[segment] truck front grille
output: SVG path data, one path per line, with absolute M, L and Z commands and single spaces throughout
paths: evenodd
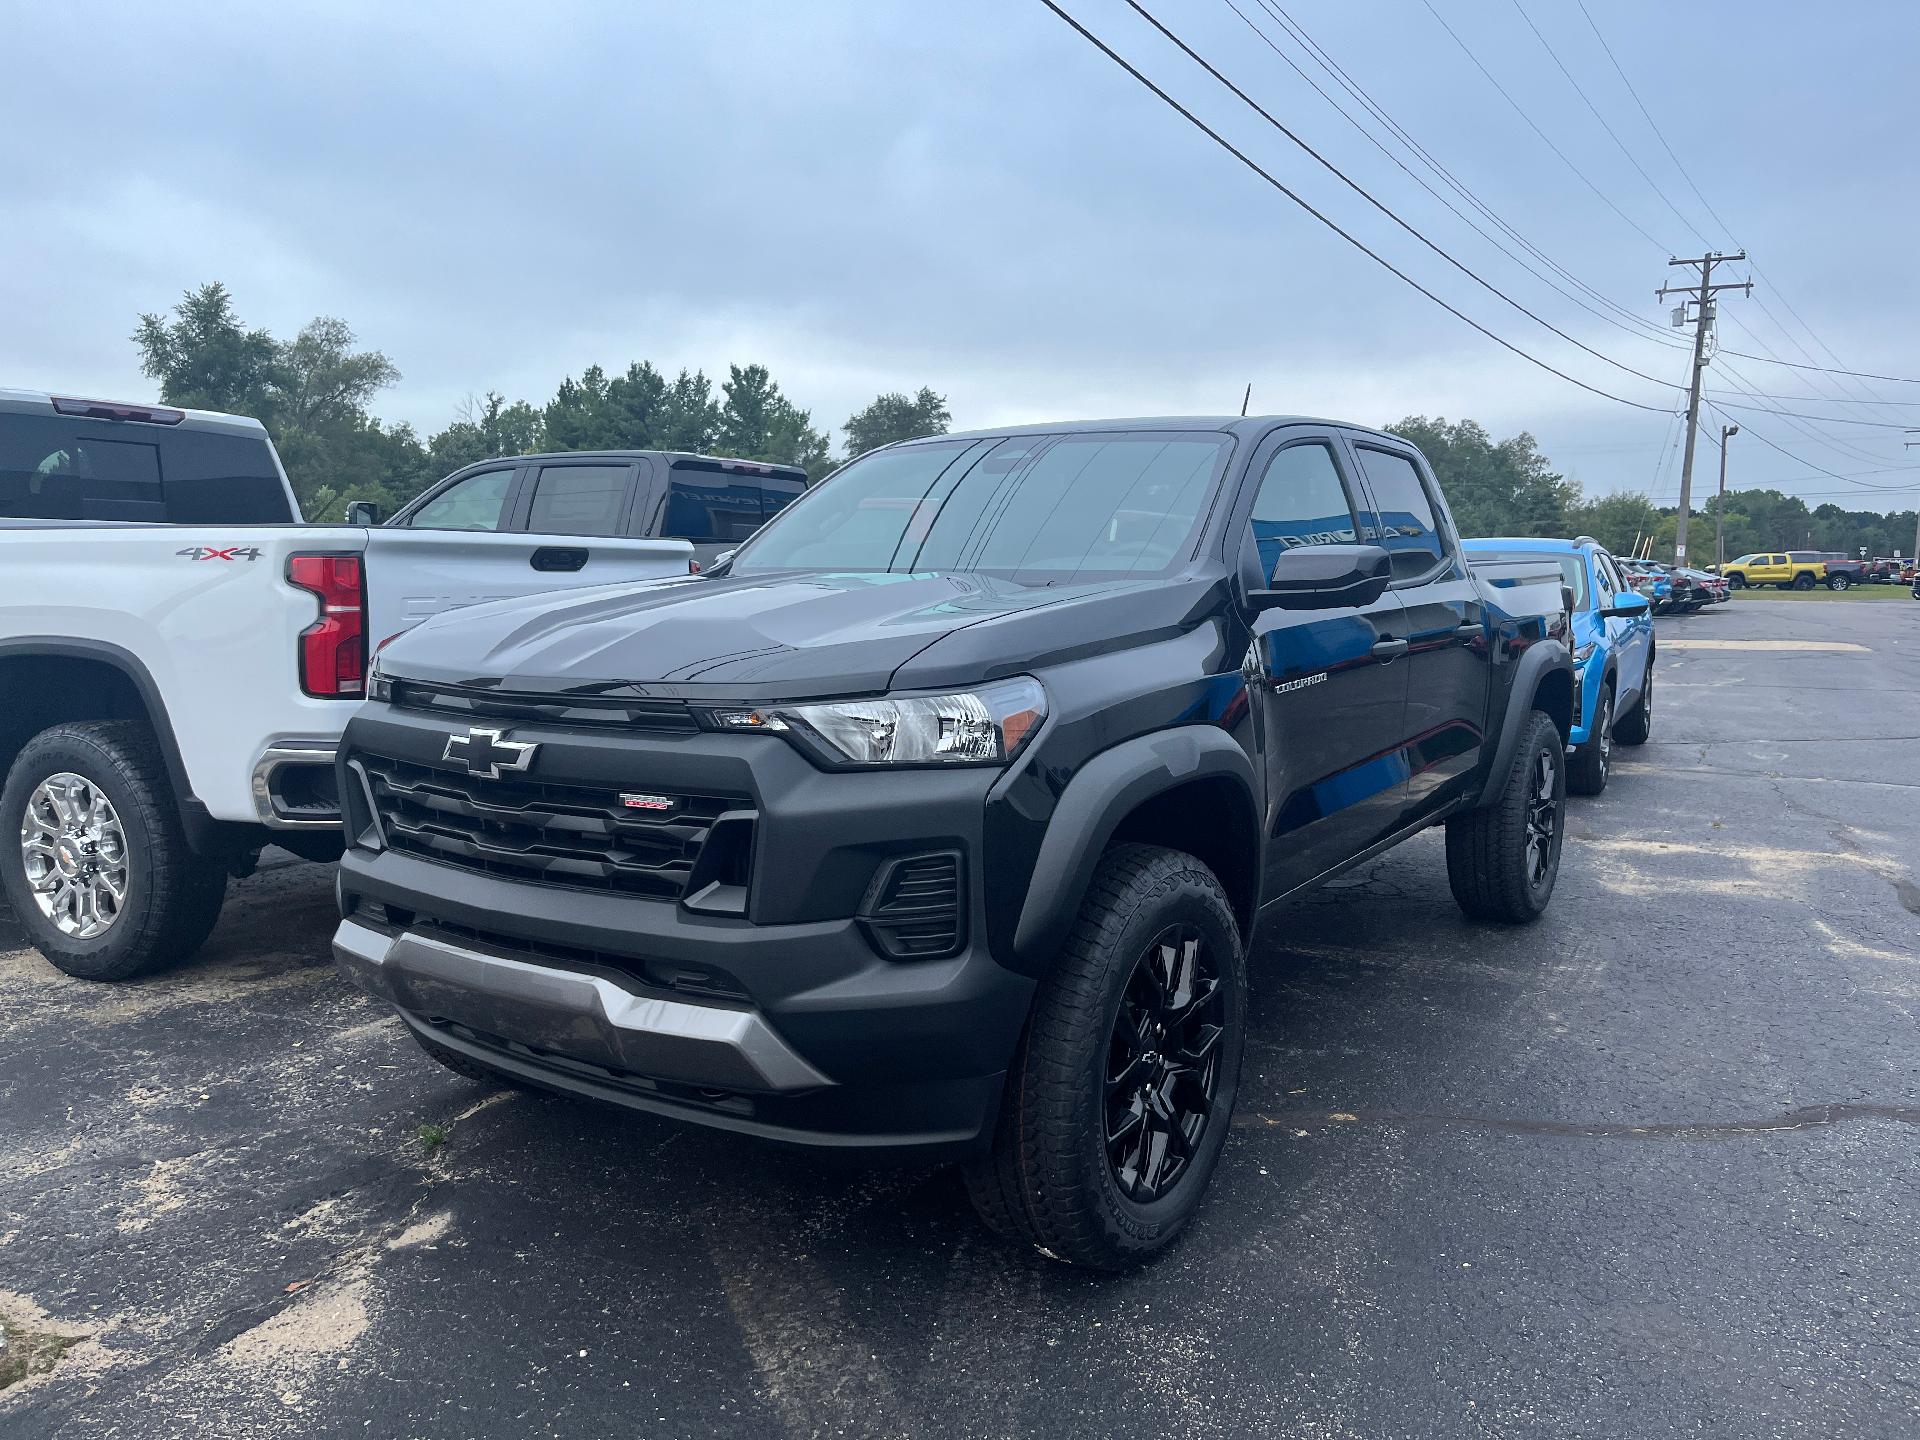
M 630 809 L 615 789 L 503 779 L 490 780 L 450 770 L 358 752 L 386 843 L 392 849 L 463 869 L 529 882 L 671 900 L 681 897 L 714 822 L 722 813 L 752 809 L 746 796 L 672 793 L 647 797 L 672 801 L 667 811 Z

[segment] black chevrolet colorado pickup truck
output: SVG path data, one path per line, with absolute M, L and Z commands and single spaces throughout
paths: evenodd
M 1558 869 L 1573 681 L 1558 570 L 1470 570 L 1425 460 L 1396 437 L 1323 421 L 1180 418 L 1029 427 L 908 442 L 867 454 L 795 502 L 708 575 L 476 606 L 422 625 L 384 649 L 339 761 L 348 833 L 334 956 L 350 979 L 394 1004 L 427 1052 L 463 1075 L 533 1084 L 792 1143 L 965 1160 L 969 1192 L 989 1226 L 1068 1261 L 1115 1269 L 1164 1247 L 1194 1212 L 1228 1134 L 1247 1026 L 1247 957 L 1256 922 L 1281 900 L 1442 822 L 1452 891 L 1471 917 L 1526 922 L 1548 903 Z

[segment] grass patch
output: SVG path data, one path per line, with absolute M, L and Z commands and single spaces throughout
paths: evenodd
M 446 1127 L 433 1123 L 422 1123 L 418 1129 L 418 1139 L 425 1150 L 431 1154 L 447 1143 L 450 1132 Z
M 1807 591 L 1781 590 L 1772 588 L 1748 587 L 1732 592 L 1736 601 L 1753 600 L 1805 602 L 1843 602 L 1902 601 L 1911 604 L 1920 604 L 1912 599 L 1909 585 L 1864 585 L 1852 587 L 1844 591 L 1830 591 L 1823 586 Z
M 82 1337 L 58 1335 L 27 1330 L 0 1317 L 0 1391 L 31 1376 L 51 1371 L 68 1350 L 78 1343 Z

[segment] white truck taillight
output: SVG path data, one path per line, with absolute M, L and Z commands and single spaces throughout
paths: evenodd
M 362 558 L 357 554 L 313 553 L 290 556 L 287 569 L 288 583 L 319 598 L 320 617 L 301 632 L 297 640 L 301 689 L 313 697 L 360 699 L 364 696 L 367 658 Z

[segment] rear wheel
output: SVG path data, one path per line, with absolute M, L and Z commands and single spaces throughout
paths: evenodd
M 122 981 L 188 956 L 202 944 L 217 920 L 226 888 L 225 864 L 189 849 L 161 756 L 147 728 L 134 720 L 58 724 L 35 737 L 20 751 L 0 792 L 0 837 L 18 837 L 18 848 L 0 854 L 0 875 L 7 899 L 32 943 L 59 969 L 80 979 Z
M 1566 771 L 1562 734 L 1549 715 L 1535 710 L 1529 719 L 1503 785 L 1492 802 L 1446 822 L 1446 847 L 1450 887 L 1463 912 L 1475 919 L 1524 924 L 1538 918 L 1551 898 L 1560 860 L 1565 807 Z
M 1815 588 L 1815 578 L 1810 572 L 1803 572 L 1794 578 L 1791 588 L 1797 591 L 1807 591 Z
M 1594 722 L 1587 741 L 1577 747 L 1570 758 L 1567 788 L 1572 793 L 1592 797 L 1603 792 L 1608 782 L 1612 749 L 1614 690 L 1610 683 L 1603 686 L 1596 704 Z
M 1056 1259 L 1116 1271 L 1146 1260 L 1171 1244 L 1196 1212 L 1228 1135 L 1244 1040 L 1247 1002 L 1244 951 L 1233 911 L 1215 875 L 1185 852 L 1126 844 L 1104 856 L 1061 958 L 1040 988 L 1026 1034 L 1010 1071 L 992 1152 L 964 1172 L 976 1210 L 995 1233 L 1035 1245 Z
M 1652 696 L 1655 674 L 1653 657 L 1650 653 L 1641 693 L 1633 708 L 1621 715 L 1615 723 L 1614 736 L 1619 743 L 1631 746 L 1638 746 L 1646 743 L 1650 733 L 1652 710 Z

